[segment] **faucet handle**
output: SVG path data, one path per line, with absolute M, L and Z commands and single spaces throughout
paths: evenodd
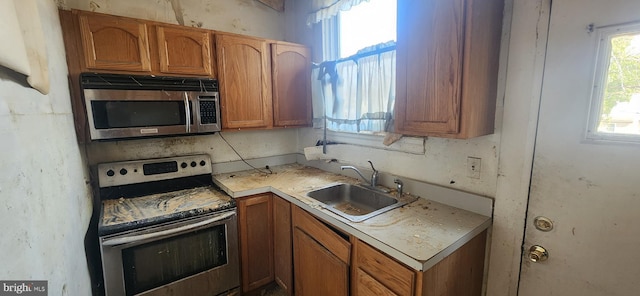
M 397 195 L 399 199 L 402 196 L 403 192 L 403 183 L 400 179 L 396 178 L 394 180 L 395 185 L 396 183 Z

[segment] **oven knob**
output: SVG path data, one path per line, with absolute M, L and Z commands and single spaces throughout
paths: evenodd
M 112 170 L 110 169 L 106 172 L 107 176 L 111 177 L 115 175 L 115 172 Z
M 122 175 L 126 175 L 128 171 L 126 169 L 122 168 L 120 171 L 121 176 Z
M 187 168 L 187 166 L 188 166 L 186 162 L 182 162 L 181 164 L 181 168 Z
M 203 160 L 200 161 L 200 166 L 205 166 L 206 162 Z
M 191 163 L 191 167 L 196 167 L 196 165 L 197 165 L 195 161 L 192 161 Z

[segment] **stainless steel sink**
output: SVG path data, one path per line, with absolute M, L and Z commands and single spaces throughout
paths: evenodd
M 324 204 L 327 209 L 353 222 L 359 222 L 409 203 L 406 201 L 400 201 L 394 198 L 390 195 L 376 190 L 356 185 L 340 183 L 332 185 L 309 192 L 308 196 Z

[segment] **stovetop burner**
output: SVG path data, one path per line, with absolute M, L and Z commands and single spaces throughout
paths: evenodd
M 98 235 L 105 235 L 213 212 L 235 208 L 236 204 L 234 200 L 215 186 L 212 181 L 210 159 L 209 155 L 192 155 L 166 158 L 108 163 L 98 165 L 99 194 L 102 206 L 98 223 Z

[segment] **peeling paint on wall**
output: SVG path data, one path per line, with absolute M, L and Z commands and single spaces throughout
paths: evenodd
M 61 7 L 92 11 L 122 16 L 190 26 L 279 40 L 285 40 L 285 14 L 272 9 L 254 0 L 228 0 L 224 1 L 208 0 L 191 0 L 187 1 L 177 0 L 138 0 L 134 1 L 122 0 L 58 0 L 57 4 Z
M 101 7 L 100 6 L 99 4 L 98 4 L 94 1 L 90 1 L 89 6 L 91 11 L 94 12 Z
M 47 46 L 48 69 L 51 79 L 51 92 L 46 96 L 13 81 L 4 70 L 0 71 L 0 151 L 4 151 L 0 156 L 0 196 L 3 204 L 0 208 L 0 225 L 9 226 L 3 229 L 4 239 L 0 240 L 0 279 L 38 279 L 47 280 L 50 294 L 63 295 L 91 295 L 83 242 L 91 213 L 91 193 L 86 183 L 88 176 L 85 163 L 75 138 L 69 95 L 66 61 L 58 17 L 57 5 L 63 5 L 65 1 L 36 1 L 44 32 L 44 41 Z
M 172 9 L 174 12 L 176 19 L 177 23 L 184 26 L 183 9 L 182 11 L 180 0 L 168 0 L 171 4 Z

